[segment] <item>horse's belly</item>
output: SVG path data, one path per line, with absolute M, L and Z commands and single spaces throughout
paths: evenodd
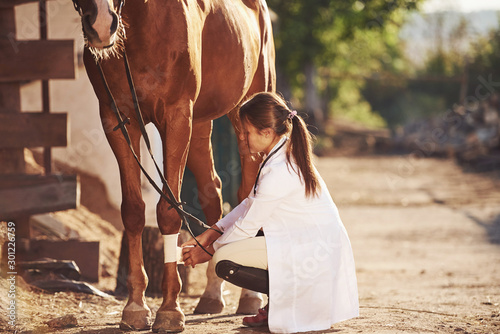
M 253 81 L 258 66 L 261 43 L 260 38 L 261 32 L 255 16 L 246 8 L 237 13 L 237 21 L 234 12 L 223 9 L 207 17 L 202 37 L 202 70 L 200 91 L 194 107 L 194 119 L 218 118 L 231 110 L 245 97 Z M 225 20 L 220 19 L 225 16 Z

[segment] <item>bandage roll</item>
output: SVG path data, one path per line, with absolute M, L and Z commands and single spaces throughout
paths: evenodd
M 178 262 L 176 260 L 180 257 L 178 253 L 179 253 L 177 245 L 178 243 L 178 239 L 179 233 L 174 234 L 164 235 L 163 234 L 164 244 L 164 263 Z

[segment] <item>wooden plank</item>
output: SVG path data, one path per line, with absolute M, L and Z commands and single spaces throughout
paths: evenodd
M 41 240 L 30 240 L 30 249 L 25 258 L 27 260 L 33 260 L 45 257 L 60 260 L 73 260 L 78 266 L 84 279 L 93 282 L 98 282 L 100 269 L 99 262 L 99 241 L 87 241 L 71 240 L 63 241 Z
M 39 0 L 0 0 L 0 8 L 8 8 L 23 4 L 39 2 Z
M 0 114 L 0 149 L 6 149 L 30 147 L 64 147 L 67 145 L 68 131 L 68 121 L 66 113 L 54 113 L 50 114 L 44 113 L 17 113 L 15 114 Z
M 66 79 L 75 79 L 75 61 L 73 44 L 74 40 L 50 40 L 12 41 L 0 40 L 0 82 L 5 82 L 31 80 Z
M 20 90 L 20 83 L 0 83 L 0 113 L 15 113 L 20 112 L 21 105 Z M 25 169 L 24 153 L 22 149 L 7 149 L 9 150 L 0 149 L 0 174 L 24 173 Z M 13 7 L 9 8 L 0 8 L 0 39 L 7 41 L 14 39 L 16 34 L 15 11 Z M 0 53 L 3 52 L 0 48 Z
M 28 3 L 37 3 L 40 1 L 38 0 L 0 0 L 0 8 L 12 8 L 12 7 Z
M 70 209 L 74 209 L 79 205 L 80 199 L 80 189 L 78 175 L 52 175 L 48 176 L 32 175 L 12 175 L 10 176 L 0 176 L 0 220 L 15 220 L 15 217 Z
M 20 112 L 21 108 L 20 88 L 20 84 L 17 82 L 13 82 L 11 83 L 0 83 L 0 113 L 16 113 Z
M 25 166 L 24 153 L 23 149 L 0 149 L 0 174 L 17 174 L 25 172 Z
M 7 39 L 11 38 L 15 38 L 16 32 L 15 16 L 15 12 L 14 8 L 0 8 L 0 36 Z

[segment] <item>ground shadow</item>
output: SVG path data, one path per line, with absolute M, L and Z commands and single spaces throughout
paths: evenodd
M 488 238 L 491 243 L 500 245 L 500 214 L 499 214 L 495 217 L 493 219 L 487 220 L 482 220 L 476 217 L 469 213 L 466 213 L 466 216 L 480 226 L 485 229 L 486 233 L 488 234 Z
M 270 333 L 268 327 L 253 327 L 255 328 L 247 327 L 241 327 L 236 329 L 235 333 L 239 334 L 260 333 Z M 316 334 L 320 334 L 335 333 L 341 332 L 344 330 L 330 328 L 332 329 L 330 329 L 325 331 L 302 332 L 302 334 L 312 333 Z
M 114 334 L 133 333 L 147 333 L 146 331 L 140 332 L 136 331 L 132 332 L 126 332 L 120 329 L 117 325 L 113 325 L 113 327 L 95 329 L 83 330 L 78 333 L 85 334 Z
M 204 322 L 219 320 L 224 320 L 233 319 L 237 317 L 241 317 L 241 315 L 235 314 L 227 314 L 219 315 L 207 316 L 207 317 L 197 314 L 190 314 L 186 315 L 186 322 L 185 320 L 186 325 L 193 324 L 206 323 Z M 199 317 L 193 319 L 189 319 L 190 316 L 197 316 Z

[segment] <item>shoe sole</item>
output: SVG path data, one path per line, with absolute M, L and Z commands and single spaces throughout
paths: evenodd
M 268 323 L 266 320 L 265 322 L 251 323 L 243 322 L 243 325 L 250 327 L 260 327 L 268 325 Z

